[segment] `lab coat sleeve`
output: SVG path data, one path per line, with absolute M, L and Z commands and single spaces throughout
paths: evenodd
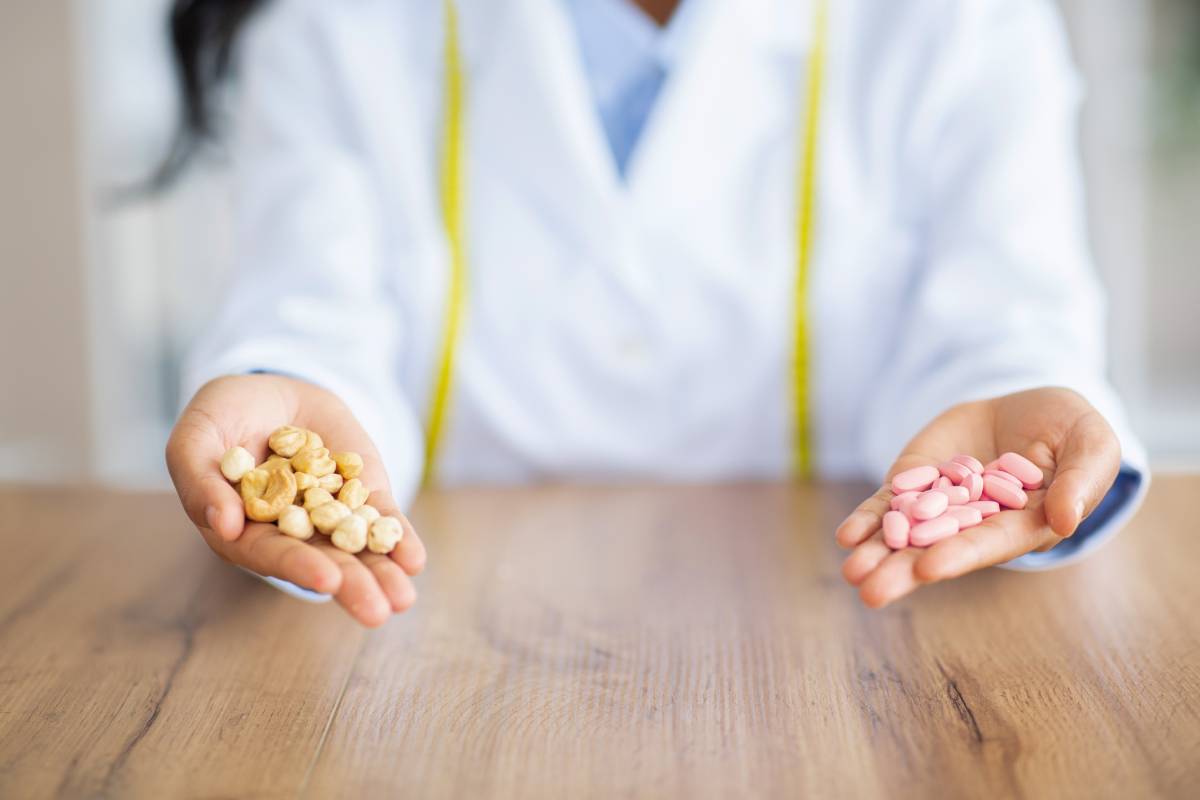
M 236 127 L 231 146 L 234 161 L 235 263 L 226 298 L 184 365 L 184 390 L 189 398 L 203 383 L 218 376 L 263 371 L 287 374 L 326 388 L 345 402 L 381 452 L 397 501 L 405 506 L 418 488 L 423 433 L 397 379 L 403 328 L 383 270 L 380 211 L 376 190 L 357 150 L 335 86 L 336 71 L 329 63 L 319 28 L 306 16 L 307 3 L 273 3 L 247 32 L 242 55 Z
M 1112 535 L 1142 500 L 1149 483 L 1144 452 L 1128 426 L 1121 404 L 1105 377 L 1104 301 L 1088 252 L 1076 128 L 1082 89 L 1069 61 L 1065 34 L 1051 5 L 1043 0 L 984 0 L 968 3 L 945 3 L 944 40 L 917 95 L 912 98 L 902 147 L 922 242 L 920 261 L 904 302 L 910 310 L 868 410 L 863 443 L 865 464 L 873 475 L 881 478 L 909 439 L 940 412 L 955 404 L 1041 386 L 1064 386 L 1080 392 L 1105 416 L 1118 433 L 1123 453 L 1122 473 L 1106 500 L 1075 536 L 1045 554 L 1031 554 L 1008 564 L 1014 568 L 1039 569 L 1079 558 Z

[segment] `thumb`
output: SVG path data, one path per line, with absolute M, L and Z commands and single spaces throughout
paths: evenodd
M 1044 505 L 1047 521 L 1057 535 L 1065 538 L 1073 534 L 1082 520 L 1095 509 L 1112 485 L 1119 470 L 1121 453 L 1117 437 L 1107 422 L 1098 412 L 1091 410 L 1077 420 L 1060 445 L 1056 454 L 1057 467 L 1052 481 L 1048 489 Z
M 173 431 L 166 448 L 167 467 L 181 502 L 188 516 L 196 526 L 212 530 L 224 541 L 235 541 L 242 533 L 245 520 L 240 496 L 220 472 L 220 459 L 225 450 L 222 437 L 209 420 L 185 413 Z

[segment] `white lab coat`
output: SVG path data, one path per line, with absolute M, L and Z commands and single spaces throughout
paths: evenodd
M 621 181 L 597 118 L 567 15 L 558 0 L 459 0 L 467 77 L 469 300 L 439 478 L 443 482 L 532 480 L 540 477 L 705 480 L 785 476 L 789 465 L 796 180 L 811 8 L 789 0 L 715 0 L 704 5 Z M 913 433 L 950 404 L 1047 384 L 1073 386 L 1100 408 L 1120 433 L 1127 463 L 1145 463 L 1104 375 L 1103 304 L 1086 245 L 1076 134 L 1080 89 L 1058 19 L 1046 0 L 834 0 L 819 157 L 818 222 L 810 288 L 816 463 L 823 476 L 881 476 Z M 238 267 L 225 304 L 187 365 L 188 391 L 217 375 L 263 369 L 300 376 L 331 389 L 348 403 L 383 451 L 397 497 L 410 498 L 419 481 L 426 415 L 449 274 L 437 187 L 442 101 L 442 7 L 431 0 L 277 0 L 254 24 L 242 52 L 241 102 L 236 135 Z

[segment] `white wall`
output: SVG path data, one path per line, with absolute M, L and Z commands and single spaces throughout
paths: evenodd
M 1164 121 L 1156 102 L 1168 63 L 1163 51 L 1188 45 L 1189 28 L 1184 23 L 1185 4 L 1174 0 L 1135 3 L 1128 0 L 1060 0 L 1070 22 L 1075 53 L 1090 87 L 1082 125 L 1095 255 L 1110 295 L 1110 347 L 1113 378 L 1129 406 L 1134 422 L 1159 468 L 1200 468 L 1200 265 L 1195 253 L 1200 252 L 1200 138 L 1168 150 L 1162 145 Z
M 1198 465 L 1200 461 L 1200 245 L 1200 73 L 1200 4 L 1193 0 L 1158 0 L 1150 31 L 1150 61 L 1155 67 L 1157 92 L 1150 99 L 1154 146 L 1147 164 L 1148 181 L 1153 190 L 1148 196 L 1145 265 L 1147 389 L 1153 394 L 1145 404 L 1141 425 L 1161 464 Z M 1177 86 L 1190 94 L 1191 104 L 1183 103 L 1176 93 L 1167 94 L 1167 86 Z M 1192 68 L 1189 73 L 1180 68 L 1188 63 Z
M 110 200 L 114 189 L 136 185 L 151 173 L 167 150 L 174 131 L 177 106 L 165 35 L 168 0 L 75 0 L 85 69 L 81 72 L 91 193 L 88 268 L 93 278 L 90 334 L 94 369 L 92 421 L 96 451 L 107 455 L 93 462 L 93 472 L 100 480 L 128 485 L 165 485 L 161 451 L 178 406 L 178 364 L 182 353 L 216 302 L 229 261 L 228 195 L 222 170 L 203 163 L 165 194 Z
M 76 107 L 72 20 L 68 0 L 0 3 L 0 264 L 4 265 L 0 287 L 0 479 L 9 480 L 81 479 L 88 472 L 91 459 L 88 419 L 89 378 L 85 344 L 80 158 L 77 149 L 79 122 Z

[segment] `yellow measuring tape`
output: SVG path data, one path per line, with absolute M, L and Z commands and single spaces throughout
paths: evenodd
M 426 438 L 423 483 L 430 486 L 436 476 L 437 462 L 451 399 L 454 360 L 465 310 L 467 270 L 465 239 L 465 84 L 459 40 L 457 7 L 454 0 L 443 0 L 444 20 L 444 78 L 443 135 L 440 172 L 441 209 L 450 252 L 450 274 L 440 353 L 432 387 Z M 813 44 L 807 62 L 807 86 L 797 184 L 797 200 L 795 312 L 792 371 L 793 428 L 792 473 L 805 479 L 813 474 L 811 400 L 809 389 L 810 315 L 807 292 L 814 237 L 820 117 L 828 39 L 828 0 L 815 0 Z
M 450 401 L 454 361 L 466 299 L 466 273 L 464 193 L 465 143 L 464 126 L 464 78 L 459 42 L 457 9 L 453 0 L 444 0 L 444 69 L 443 148 L 440 173 L 440 190 L 443 221 L 449 246 L 450 266 L 448 293 L 440 355 L 432 387 L 429 421 L 427 426 L 423 475 L 423 484 L 427 486 L 432 483 L 436 474 L 437 461 Z
M 817 0 L 814 13 L 812 45 L 808 60 L 807 94 L 804 108 L 803 131 L 797 189 L 798 214 L 796 251 L 797 259 L 794 312 L 795 316 L 792 375 L 793 391 L 793 424 L 792 467 L 793 475 L 804 479 L 811 478 L 813 469 L 812 420 L 811 397 L 809 387 L 810 365 L 810 310 L 808 300 L 809 271 L 812 255 L 816 206 L 816 179 L 824 74 L 828 43 L 828 0 Z

